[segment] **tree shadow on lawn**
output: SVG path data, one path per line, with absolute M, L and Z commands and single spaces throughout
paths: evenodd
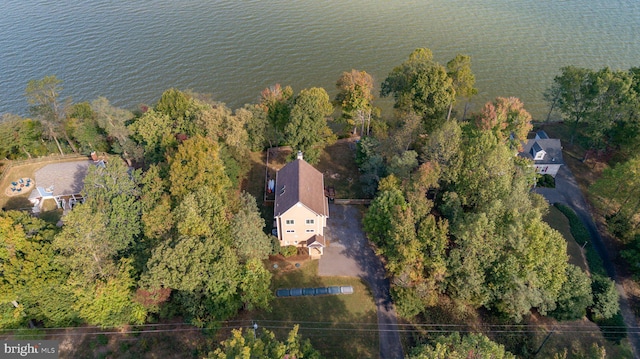
M 28 199 L 28 195 L 25 195 L 17 197 L 12 197 L 7 200 L 5 205 L 3 209 L 8 210 L 23 210 L 30 209 L 34 206 L 33 205 Z

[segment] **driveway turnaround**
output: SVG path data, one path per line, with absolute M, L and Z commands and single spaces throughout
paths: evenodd
M 593 243 L 594 247 L 602 260 L 607 273 L 613 280 L 617 279 L 615 268 L 613 264 L 613 258 L 611 258 L 590 213 L 587 203 L 579 187 L 575 178 L 566 165 L 561 167 L 555 179 L 556 188 L 536 188 L 536 192 L 544 196 L 550 204 L 559 203 L 567 205 L 574 210 L 589 232 Z M 616 286 L 620 296 L 620 309 L 626 326 L 632 349 L 634 353 L 634 357 L 638 358 L 640 346 L 640 334 L 636 329 L 638 325 L 634 314 L 630 307 L 625 290 L 617 282 Z
M 361 215 L 359 209 L 355 206 L 330 204 L 329 212 L 330 214 L 325 235 L 329 240 L 329 246 L 324 249 L 324 253 L 319 262 L 319 267 L 318 271 L 320 276 L 347 276 L 358 277 L 364 280 L 371 288 L 377 308 L 379 338 L 380 346 L 380 358 L 390 359 L 403 358 L 404 356 L 397 325 L 397 319 L 394 307 L 390 297 L 389 284 L 384 267 L 380 260 L 375 254 L 364 234 L 361 227 Z

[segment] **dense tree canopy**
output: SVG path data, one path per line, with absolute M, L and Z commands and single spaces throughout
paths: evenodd
M 416 347 L 408 358 L 413 359 L 431 359 L 435 358 L 460 359 L 476 358 L 507 359 L 515 359 L 516 356 L 505 350 L 504 346 L 492 341 L 484 335 L 471 333 L 463 336 L 456 332 L 448 336 L 440 336 L 433 343 Z
M 326 117 L 330 115 L 333 111 L 327 92 L 321 88 L 311 88 L 303 90 L 294 98 L 290 116 L 290 121 L 285 128 L 285 133 L 288 144 L 296 151 L 303 151 L 306 161 L 313 164 L 319 160 L 320 153 L 325 144 L 331 141 L 333 137 L 332 131 L 327 125 Z
M 316 359 L 321 358 L 320 353 L 313 348 L 308 339 L 302 339 L 298 333 L 299 327 L 297 324 L 290 332 L 285 341 L 280 341 L 276 338 L 274 333 L 268 330 L 260 329 L 255 336 L 251 330 L 233 330 L 231 337 L 220 343 L 220 347 L 213 352 L 209 354 L 208 359 L 233 359 L 240 358 L 244 359 L 259 358 L 305 358 Z
M 392 95 L 395 100 L 395 108 L 405 112 L 414 112 L 423 118 L 425 128 L 429 132 L 440 126 L 446 117 L 446 111 L 455 98 L 455 91 L 452 79 L 448 75 L 445 67 L 434 61 L 432 51 L 426 48 L 418 48 L 411 53 L 407 61 L 396 67 L 392 71 L 382 83 L 380 93 L 382 97 Z

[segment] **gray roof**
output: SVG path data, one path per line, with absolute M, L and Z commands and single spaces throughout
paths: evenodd
M 525 143 L 523 143 L 523 150 L 519 154 L 519 156 L 533 160 L 535 159 L 532 153 L 535 153 L 541 149 L 547 152 L 542 160 L 533 161 L 536 164 L 564 164 L 563 160 L 561 143 L 559 139 L 530 139 Z
M 545 131 L 544 130 L 540 130 L 536 132 L 536 139 L 549 139 L 549 137 Z
M 77 194 L 80 193 L 84 185 L 84 180 L 88 172 L 88 168 L 94 162 L 86 160 L 81 161 L 67 162 L 51 164 L 45 166 L 35 171 L 35 178 L 36 186 L 46 188 L 53 186 L 53 196 Z
M 287 164 L 277 172 L 276 176 L 275 197 L 274 214 L 276 217 L 281 215 L 299 202 L 317 214 L 328 216 L 328 206 L 324 191 L 323 174 L 302 159 L 297 159 Z

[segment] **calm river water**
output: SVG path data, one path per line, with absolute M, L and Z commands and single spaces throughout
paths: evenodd
M 635 0 L 562 0 L 550 1 L 528 0 L 426 0 L 422 1 L 354 0 L 329 1 L 309 0 L 224 1 L 206 0 L 75 0 L 3 0 L 0 21 L 0 112 L 26 113 L 25 87 L 28 80 L 54 74 L 63 81 L 64 95 L 83 102 L 103 95 L 116 105 L 131 109 L 142 103 L 153 103 L 165 89 L 172 87 L 210 93 L 233 108 L 255 101 L 261 90 L 274 83 L 289 84 L 297 91 L 305 87 L 322 86 L 334 95 L 334 84 L 341 72 L 355 68 L 370 72 L 378 83 L 416 47 L 429 47 L 443 64 L 460 52 L 471 55 L 479 93 L 473 101 L 475 108 L 497 96 L 519 96 L 537 120 L 547 115 L 542 93 L 562 66 L 575 65 L 596 68 L 608 66 L 618 70 L 640 65 L 640 2 Z

